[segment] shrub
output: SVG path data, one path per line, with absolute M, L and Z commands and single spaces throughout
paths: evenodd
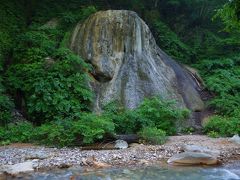
M 167 139 L 166 136 L 166 132 L 160 129 L 158 129 L 155 127 L 146 127 L 144 128 L 138 133 L 140 137 L 141 138 L 149 143 L 154 144 L 163 144 L 165 143 Z
M 209 120 L 204 126 L 204 132 L 208 134 L 208 133 L 212 134 L 213 132 L 218 134 L 221 136 L 232 136 L 235 134 L 239 134 L 240 132 L 240 123 L 238 118 L 234 117 L 226 117 L 218 116 L 214 116 L 209 119 Z
M 34 128 L 32 124 L 28 122 L 17 122 L 19 123 L 9 124 L 6 128 L 4 134 L 1 138 L 2 141 L 8 141 L 12 143 L 20 142 L 24 143 L 33 141 L 32 140 L 34 135 Z
M 75 139 L 75 141 L 81 142 L 84 144 L 90 144 L 97 141 L 102 139 L 105 137 L 112 136 L 114 133 L 115 128 L 114 124 L 111 119 L 105 116 L 99 116 L 95 114 L 88 113 L 84 113 L 81 118 L 81 119 L 73 123 L 73 131 L 75 135 L 75 137 L 77 137 L 80 139 Z
M 61 147 L 68 146 L 72 146 L 90 144 L 102 139 L 108 136 L 112 136 L 114 133 L 114 125 L 111 119 L 93 114 L 89 113 L 83 113 L 80 120 L 72 121 L 60 121 L 48 123 L 44 124 L 37 128 L 34 139 L 37 142 L 48 145 L 53 145 Z
M 74 145 L 73 144 L 74 138 L 75 138 L 73 133 L 72 130 L 72 121 L 60 121 L 56 122 L 46 123 L 37 128 L 36 131 L 34 138 L 34 141 L 38 142 L 36 143 L 44 144 L 50 146 L 57 146 L 61 147 Z
M 165 101 L 160 98 L 156 97 L 154 97 L 149 99 L 145 99 L 136 110 L 140 117 L 141 117 L 141 121 L 143 124 L 142 128 L 143 127 L 149 126 L 164 130 L 168 135 L 172 135 L 176 133 L 176 123 L 183 120 L 187 118 L 189 114 L 189 110 L 185 109 L 178 109 L 175 107 L 175 103 L 172 101 Z
M 212 138 L 218 138 L 219 136 L 219 134 L 218 133 L 214 131 L 209 131 L 211 132 L 207 133 L 208 136 Z
M 185 127 L 187 128 L 183 128 L 181 131 L 182 133 L 187 134 L 191 134 L 196 130 L 192 127 Z
M 117 102 L 112 102 L 108 104 L 102 109 L 104 110 L 103 115 L 113 120 L 113 121 L 115 125 L 115 129 L 118 134 L 131 134 L 135 133 L 141 129 L 145 123 L 141 121 L 141 117 L 140 116 L 136 110 L 129 110 L 117 104 Z
M 114 123 L 116 124 L 116 132 L 126 134 L 132 133 L 136 133 L 145 127 L 149 126 L 156 127 L 165 131 L 169 135 L 176 133 L 176 123 L 188 117 L 189 111 L 187 110 L 177 109 L 174 102 L 170 101 L 165 101 L 158 97 L 153 97 L 149 99 L 146 99 L 141 103 L 137 109 L 131 110 L 127 110 L 119 105 L 115 102 L 109 104 L 103 109 L 105 110 L 104 114 L 110 118 L 112 118 Z

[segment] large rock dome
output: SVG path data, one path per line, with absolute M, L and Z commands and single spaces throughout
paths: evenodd
M 144 98 L 156 95 L 158 95 L 165 99 L 176 100 L 178 107 L 186 107 L 194 111 L 200 111 L 204 109 L 204 104 L 200 97 L 198 90 L 198 85 L 188 71 L 169 57 L 157 46 L 154 38 L 147 25 L 135 12 L 123 10 L 110 10 L 98 12 L 89 17 L 85 22 L 76 26 L 72 34 L 71 43 L 71 49 L 77 54 L 92 64 L 94 68 L 93 75 L 95 79 L 93 87 L 96 93 L 95 106 L 96 109 L 101 109 L 104 104 L 113 101 L 117 101 L 128 108 L 136 108 Z

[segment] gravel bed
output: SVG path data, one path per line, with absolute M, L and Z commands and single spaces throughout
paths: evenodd
M 3 147 L 4 146 L 0 147 L 0 166 L 7 165 L 11 165 L 23 162 L 30 160 L 34 160 L 34 167 L 36 170 L 56 168 L 65 168 L 73 166 L 82 166 L 93 167 L 97 164 L 93 162 L 103 163 L 100 165 L 119 166 L 126 166 L 147 164 L 156 163 L 160 162 L 165 161 L 173 155 L 177 153 L 182 152 L 182 146 L 187 144 L 192 145 L 196 145 L 200 146 L 207 147 L 214 150 L 219 150 L 221 153 L 219 158 L 222 162 L 226 162 L 230 160 L 236 159 L 240 160 L 240 145 L 229 142 L 227 138 L 219 138 L 215 139 L 200 135 L 186 135 L 184 136 L 171 136 L 166 144 L 162 145 L 149 145 L 135 144 L 131 147 L 126 149 L 118 150 L 81 150 L 81 148 L 61 148 L 61 149 L 30 145 L 11 145 Z

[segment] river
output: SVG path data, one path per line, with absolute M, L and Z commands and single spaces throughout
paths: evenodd
M 127 179 L 134 180 L 155 180 L 159 179 L 164 180 L 240 180 L 240 162 L 233 162 L 233 163 L 216 167 L 184 167 L 162 166 L 149 166 L 145 167 L 123 168 L 113 168 L 101 170 L 87 171 L 81 168 L 72 168 L 65 170 L 58 170 L 47 172 L 36 172 L 32 174 L 22 176 L 9 179 L 19 179 L 50 180 L 64 180 L 68 179 L 73 180 L 123 180 Z

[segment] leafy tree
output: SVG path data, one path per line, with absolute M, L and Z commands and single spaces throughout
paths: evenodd
M 215 17 L 220 17 L 225 25 L 225 30 L 230 31 L 240 31 L 240 1 L 238 0 L 232 0 L 228 2 L 222 7 L 224 8 L 219 9 Z
M 38 123 L 46 121 L 69 119 L 74 119 L 80 116 L 81 111 L 85 110 L 89 110 L 89 106 L 91 101 L 92 95 L 88 85 L 88 76 L 84 72 L 89 70 L 89 67 L 83 60 L 66 49 L 59 49 L 54 54 L 53 59 L 42 59 L 42 61 L 25 64 L 17 64 L 11 67 L 8 71 L 8 81 L 12 91 L 15 90 L 14 95 L 19 91 L 24 92 L 23 100 L 26 104 L 26 109 L 28 117 Z

